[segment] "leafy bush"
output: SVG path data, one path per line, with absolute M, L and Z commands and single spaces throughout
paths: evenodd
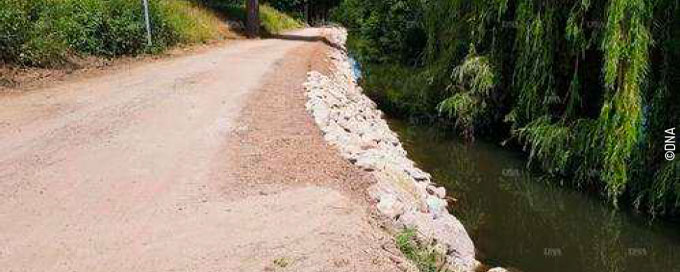
M 48 21 L 38 19 L 42 14 L 41 8 L 47 3 L 43 1 L 0 0 L 0 58 L 3 62 L 37 64 L 45 63 L 52 59 L 61 62 L 63 53 L 66 47 L 63 41 L 58 37 L 58 33 L 51 32 L 52 24 Z
M 0 59 L 4 62 L 35 66 L 54 66 L 65 62 L 68 54 L 73 53 L 111 57 L 159 51 L 178 43 L 203 42 L 220 37 L 220 21 L 212 13 L 193 4 L 182 0 L 150 1 L 149 15 L 152 23 L 152 48 L 147 45 L 143 8 L 140 1 L 132 0 L 0 0 Z
M 377 1 L 346 0 L 333 12 L 332 19 L 345 25 L 361 42 L 356 44 L 353 50 L 361 57 L 367 61 L 383 63 L 395 62 L 412 65 L 419 62 L 420 55 L 427 39 L 424 29 L 423 20 L 423 2 L 419 0 L 399 0 Z
M 362 67 L 363 82 L 364 92 L 372 99 L 381 105 L 382 109 L 393 115 L 403 115 L 407 117 L 416 116 L 426 118 L 436 116 L 435 112 L 430 110 L 428 101 L 435 100 L 439 99 L 427 96 L 432 94 L 427 91 L 427 83 L 424 77 L 412 76 L 425 74 L 421 70 L 397 65 L 379 64 L 367 64 Z
M 268 5 L 278 10 L 290 15 L 294 18 L 304 22 L 314 25 L 316 23 L 324 23 L 328 21 L 330 10 L 338 5 L 343 0 L 261 0 L 260 3 L 263 4 Z

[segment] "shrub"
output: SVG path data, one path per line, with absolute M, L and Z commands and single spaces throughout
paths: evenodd
M 419 271 L 426 272 L 448 272 L 450 271 L 444 267 L 446 262 L 446 256 L 436 251 L 433 246 L 419 242 L 416 237 L 416 229 L 406 229 L 397 234 L 395 239 L 397 246 L 404 255 L 408 259 L 417 267 Z
M 66 61 L 68 54 L 72 53 L 110 57 L 125 55 L 133 55 L 145 52 L 157 52 L 178 43 L 188 43 L 203 42 L 220 37 L 221 20 L 209 11 L 189 2 L 181 0 L 150 0 L 149 15 L 151 20 L 153 47 L 147 45 L 143 8 L 139 0 L 0 0 L 0 60 L 6 63 L 34 66 L 52 66 L 61 64 Z

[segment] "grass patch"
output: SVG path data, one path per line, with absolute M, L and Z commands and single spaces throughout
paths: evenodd
M 275 9 L 268 5 L 260 5 L 260 17 L 262 28 L 268 33 L 273 34 L 277 34 L 282 32 L 286 30 L 294 29 L 303 27 L 304 24 L 300 20 L 296 19 L 285 13 L 279 11 Z
M 202 43 L 234 36 L 227 24 L 226 18 L 242 26 L 245 19 L 245 7 L 241 4 L 230 1 L 180 0 L 150 0 L 149 12 L 152 30 L 152 46 L 147 44 L 143 6 L 139 0 L 0 0 L 0 65 L 49 68 L 60 67 L 73 62 L 73 57 L 94 56 L 108 58 L 130 55 L 161 52 L 175 45 Z M 260 16 L 263 32 L 270 34 L 276 34 L 286 30 L 302 27 L 302 22 L 267 5 L 261 5 Z
M 163 1 L 163 11 L 168 23 L 171 27 L 177 33 L 179 42 L 186 43 L 203 43 L 229 35 L 228 30 L 226 26 L 216 13 L 210 10 L 189 2 L 179 0 Z
M 416 239 L 416 231 L 413 229 L 406 229 L 396 235 L 396 243 L 401 252 L 422 272 L 454 272 L 445 268 L 446 264 L 444 255 L 436 251 L 433 246 L 424 244 L 420 242 Z
M 266 4 L 260 5 L 259 12 L 259 16 L 261 24 L 261 30 L 266 34 L 277 34 L 284 31 L 303 27 L 305 25 L 302 20 L 297 19 L 290 15 L 280 11 Z M 224 16 L 239 23 L 243 27 L 245 27 L 246 15 L 245 5 L 227 1 L 209 0 L 203 0 L 202 3 L 211 9 Z
M 23 66 L 54 67 L 67 63 L 70 55 L 90 55 L 108 57 L 160 52 L 174 45 L 183 44 L 203 43 L 229 36 L 229 30 L 222 17 L 242 23 L 245 19 L 245 10 L 244 5 L 221 1 L 210 2 L 183 0 L 150 0 L 150 14 L 153 45 L 147 46 L 143 7 L 139 0 L 0 0 L 0 63 Z M 287 30 L 302 27 L 302 22 L 267 5 L 261 5 L 260 16 L 263 32 L 274 34 Z

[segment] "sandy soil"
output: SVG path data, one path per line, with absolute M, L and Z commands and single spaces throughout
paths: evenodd
M 304 111 L 304 99 L 301 85 L 309 68 L 323 65 L 324 44 L 306 39 L 320 34 L 319 29 L 307 29 L 290 34 L 289 38 L 242 42 L 189 56 L 164 60 L 96 77 L 70 81 L 59 85 L 22 94 L 0 96 L 0 265 L 3 271 L 395 271 L 400 257 L 394 254 L 393 242 L 373 223 L 363 191 L 372 179 L 339 158 L 335 151 L 324 143 L 318 130 Z

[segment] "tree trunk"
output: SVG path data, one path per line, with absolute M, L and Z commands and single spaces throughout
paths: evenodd
M 247 16 L 246 23 L 247 35 L 251 38 L 256 38 L 259 34 L 260 23 L 259 20 L 259 9 L 258 0 L 246 0 L 246 4 Z

